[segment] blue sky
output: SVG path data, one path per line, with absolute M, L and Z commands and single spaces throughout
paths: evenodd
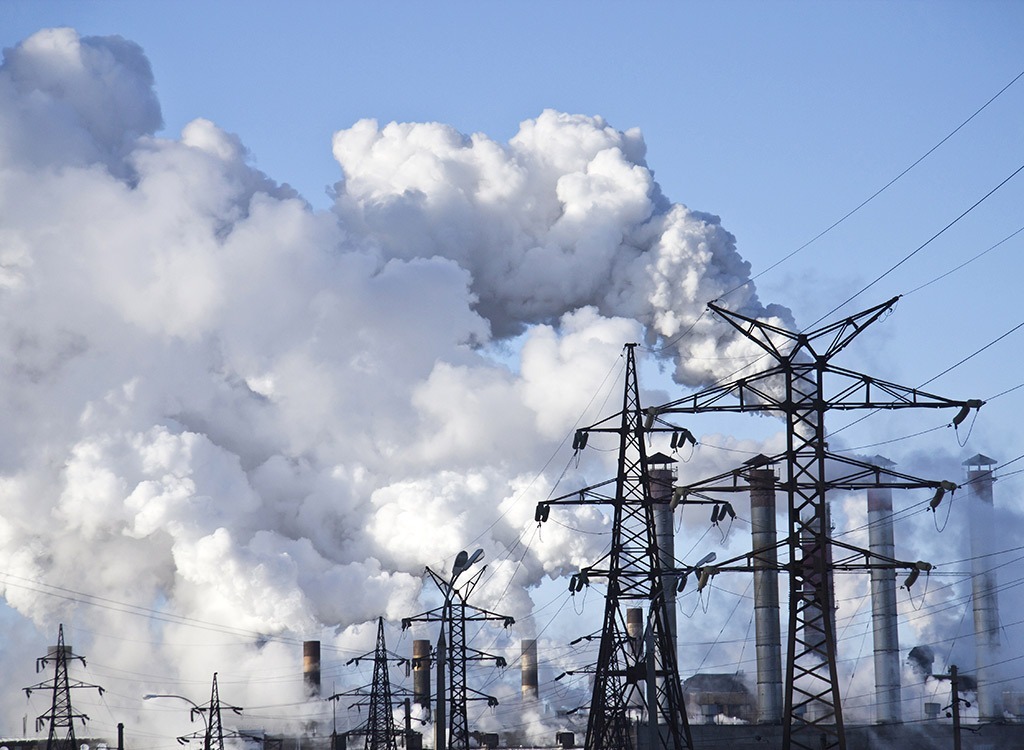
M 316 208 L 329 205 L 323 190 L 341 175 L 330 153 L 330 134 L 361 119 L 447 122 L 465 133 L 481 132 L 503 141 L 544 108 L 604 116 L 615 128 L 641 127 L 655 175 L 669 199 L 720 216 L 758 272 L 808 240 L 882 186 L 952 130 L 1022 70 L 1021 5 L 1013 2 L 703 3 L 443 3 L 235 3 L 17 2 L 3 1 L 5 47 L 44 26 L 71 25 L 84 34 L 119 34 L 142 45 L 153 66 L 168 136 L 198 115 L 242 137 L 259 169 L 296 187 Z M 845 225 L 761 281 L 762 297 L 801 296 L 784 301 L 806 321 L 829 309 L 828 296 L 869 279 L 935 232 L 1020 165 L 1021 86 L 1016 85 L 946 145 Z M 937 269 L 1008 234 L 1020 196 L 1012 185 L 904 276 L 865 301 L 870 303 L 915 286 L 932 262 Z M 1003 320 L 1003 311 L 971 306 L 973 318 Z M 978 330 L 947 321 L 962 334 Z
M 883 278 L 842 311 L 847 314 L 905 293 L 893 316 L 876 324 L 838 363 L 910 386 L 921 385 L 1023 322 L 1024 231 L 940 282 L 915 290 L 1024 228 L 1024 173 L 1018 174 L 932 242 L 928 241 L 1024 164 L 1024 77 L 1016 82 L 913 169 L 830 232 L 778 267 L 767 269 L 854 209 L 945 138 L 1024 70 L 1024 4 L 1017 2 L 653 2 L 391 3 L 265 2 L 0 2 L 0 46 L 8 49 L 43 27 L 72 26 L 82 35 L 120 35 L 141 45 L 153 68 L 167 138 L 177 138 L 185 125 L 200 116 L 239 136 L 259 170 L 296 188 L 317 211 L 331 206 L 325 189 L 342 177 L 331 151 L 331 135 L 363 118 L 404 122 L 439 121 L 504 143 L 545 109 L 603 117 L 616 129 L 640 128 L 647 146 L 647 162 L 668 199 L 719 216 L 756 274 L 760 299 L 790 307 L 800 325 L 808 325 L 885 273 Z M 880 448 L 902 461 L 945 453 L 956 459 L 982 451 L 1004 462 L 1024 453 L 1023 387 L 983 408 L 970 442 L 961 449 L 947 430 Z M 952 398 L 986 398 L 1022 384 L 1023 328 L 930 384 L 927 389 Z M 939 426 L 944 416 L 877 416 L 846 432 L 847 445 L 867 445 Z M 1006 496 L 1024 489 L 1019 475 L 999 486 Z M 759 437 L 772 429 L 761 420 L 748 428 Z

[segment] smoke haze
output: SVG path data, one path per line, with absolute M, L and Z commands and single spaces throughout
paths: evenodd
M 558 522 L 533 528 L 535 502 L 611 475 L 610 455 L 591 450 L 577 467 L 563 442 L 576 426 L 615 410 L 622 344 L 637 341 L 656 349 L 678 385 L 696 387 L 728 375 L 755 352 L 732 328 L 704 314 L 706 303 L 730 291 L 729 308 L 788 327 L 795 325 L 788 309 L 760 301 L 735 241 L 716 216 L 688 208 L 660 192 L 639 129 L 620 131 L 600 117 L 543 110 L 505 143 L 438 123 L 357 122 L 337 131 L 329 147 L 341 170 L 330 211 L 313 211 L 296 191 L 254 168 L 242 138 L 198 117 L 176 137 L 164 137 L 153 72 L 141 48 L 119 37 L 81 37 L 72 29 L 49 29 L 5 50 L 0 72 L 0 362 L 5 386 L 0 395 L 0 579 L 13 644 L 31 641 L 65 623 L 76 651 L 91 656 L 88 679 L 111 689 L 110 704 L 156 731 L 186 733 L 179 711 L 137 699 L 145 692 L 185 693 L 201 701 L 208 694 L 210 673 L 220 669 L 223 699 L 251 707 L 303 702 L 296 641 L 321 637 L 327 654 L 353 655 L 372 648 L 378 615 L 394 622 L 432 606 L 422 568 L 447 571 L 459 549 L 483 547 L 488 568 L 477 602 L 523 623 L 515 637 L 535 637 L 538 587 L 600 557 L 609 523 L 596 509 L 559 509 Z M 46 709 L 10 690 L 0 695 L 0 732 L 19 734 L 18 719 Z M 736 455 L 704 451 L 680 476 L 690 481 L 734 467 Z M 10 647 L 0 663 L 18 686 L 36 683 L 31 655 Z M 782 450 L 777 434 L 762 443 L 709 440 L 749 454 Z M 683 517 L 684 530 L 696 540 L 707 524 L 705 509 Z M 942 629 L 919 624 L 922 640 L 938 638 Z M 720 544 L 747 547 L 747 529 Z M 89 712 L 112 726 L 106 706 Z M 859 518 L 851 505 L 836 516 Z

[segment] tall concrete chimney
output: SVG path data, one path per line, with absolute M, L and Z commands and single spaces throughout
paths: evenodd
M 303 641 L 303 679 L 305 688 L 308 695 L 315 697 L 319 696 L 321 691 L 321 670 L 320 666 L 321 660 L 321 645 L 319 640 Z
M 521 696 L 524 701 L 535 701 L 539 698 L 538 675 L 538 662 L 537 641 L 533 639 L 524 639 L 521 644 Z
M 992 467 L 997 463 L 995 459 L 979 454 L 964 461 L 963 465 L 967 468 L 967 488 L 970 519 L 970 545 L 972 561 L 972 590 L 975 637 L 976 668 L 979 721 L 1002 720 L 999 685 L 992 685 L 995 672 L 992 666 L 999 660 L 1000 645 L 997 583 L 991 557 L 983 557 L 993 551 L 994 521 L 993 482 Z
M 754 619 L 757 669 L 757 724 L 779 724 L 783 720 L 781 644 L 780 636 L 777 538 L 775 488 L 776 477 L 765 456 L 759 455 L 747 461 L 750 490 L 752 549 L 754 553 L 753 572 Z
M 653 502 L 656 540 L 659 552 L 659 558 L 662 568 L 672 569 L 676 567 L 674 552 L 674 514 L 670 507 L 676 475 L 673 466 L 677 460 L 659 452 L 647 457 L 648 474 L 651 485 L 651 495 Z M 668 624 L 668 633 L 671 647 L 675 652 L 677 641 L 676 583 L 678 579 L 676 575 L 664 576 L 663 582 Z
M 883 724 L 902 722 L 901 701 L 901 663 L 899 647 L 895 569 L 872 568 L 870 574 L 876 696 L 876 723 Z M 872 488 L 867 490 L 867 502 L 870 551 L 886 558 L 895 559 L 892 494 L 891 488 Z M 896 464 L 881 456 L 876 456 L 872 463 L 883 468 L 891 468 Z
M 431 644 L 429 639 L 418 639 L 413 641 L 412 648 L 413 697 L 415 703 L 429 710 L 431 694 Z

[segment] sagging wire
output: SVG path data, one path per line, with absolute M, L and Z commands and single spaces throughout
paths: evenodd
M 950 518 L 953 502 L 955 498 L 955 492 L 956 486 L 954 483 L 943 480 L 936 492 L 936 496 L 929 502 L 929 508 L 933 514 L 933 522 L 938 533 L 941 534 L 947 526 Z M 952 489 L 949 502 L 947 506 L 946 516 L 940 528 L 937 517 L 937 508 L 948 485 L 952 485 Z
M 925 605 L 925 600 L 927 595 L 930 582 L 930 572 L 935 568 L 932 564 L 922 561 L 917 561 L 914 568 L 911 571 L 902 587 L 906 589 L 908 593 L 908 599 L 915 612 L 919 612 Z M 912 591 L 912 587 L 917 580 L 921 572 L 925 572 L 925 589 L 922 593 L 919 604 L 915 604 Z
M 699 673 L 715 647 L 719 643 L 721 636 L 738 609 L 740 603 L 745 600 L 747 592 L 752 584 L 752 578 L 749 579 L 742 595 L 739 596 L 732 610 L 726 618 L 718 634 L 715 639 L 709 647 L 703 658 L 694 673 Z M 705 613 L 708 611 L 705 608 Z
M 581 607 L 577 610 L 575 595 L 576 592 L 572 592 L 570 598 L 573 602 L 573 608 L 577 616 L 581 616 L 585 610 L 586 605 L 587 591 L 589 590 L 589 586 L 585 586 L 584 595 L 582 598 L 583 599 Z
M 712 510 L 711 521 L 712 528 L 717 528 L 722 535 L 720 542 L 720 546 L 724 546 L 727 540 L 733 524 L 737 516 L 735 511 L 730 503 L 726 501 L 721 503 L 715 503 Z M 723 530 L 720 525 L 720 522 L 725 520 L 727 515 L 729 518 L 729 524 L 727 529 Z

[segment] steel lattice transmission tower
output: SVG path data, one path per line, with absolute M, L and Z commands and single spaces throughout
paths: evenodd
M 459 589 L 455 585 L 456 579 L 484 555 L 482 550 L 477 550 L 471 557 L 463 550 L 456 558 L 450 579 L 444 579 L 427 566 L 426 570 L 444 597 L 442 606 L 409 618 L 402 618 L 403 631 L 414 622 L 441 622 L 441 628 L 437 646 L 438 674 L 438 697 L 435 715 L 435 750 L 445 750 L 446 743 L 449 750 L 468 750 L 470 737 L 467 712 L 467 700 L 486 700 L 489 706 L 498 706 L 497 699 L 469 688 L 466 679 L 466 661 L 494 660 L 498 667 L 506 666 L 505 659 L 467 646 L 465 632 L 467 622 L 502 621 L 506 628 L 514 624 L 514 618 L 485 610 L 468 604 L 468 599 L 486 568 L 482 569 Z M 447 696 L 442 681 L 442 676 L 447 682 Z
M 678 670 L 677 657 L 670 634 L 669 615 L 664 594 L 666 582 L 677 571 L 664 565 L 659 551 L 655 529 L 655 511 L 647 465 L 645 436 L 652 432 L 690 433 L 679 428 L 648 426 L 640 402 L 634 344 L 627 344 L 625 378 L 622 411 L 576 433 L 574 449 L 585 449 L 590 433 L 611 433 L 619 435 L 617 478 L 537 505 L 536 521 L 547 521 L 551 504 L 603 504 L 613 506 L 613 520 L 610 552 L 572 578 L 570 589 L 578 592 L 594 578 L 607 579 L 607 593 L 585 743 L 586 750 L 633 750 L 639 743 L 650 750 L 676 750 L 693 747 Z M 626 610 L 631 607 L 646 608 L 646 631 L 642 639 L 632 638 L 627 629 Z M 631 715 L 639 708 L 646 717 L 646 742 L 635 737 Z M 614 485 L 614 496 L 601 491 Z
M 391 688 L 388 667 L 388 657 L 385 640 L 383 618 L 379 618 L 377 639 L 374 654 L 374 669 L 368 721 L 368 733 L 366 743 L 366 750 L 397 750 L 396 731 L 392 709 Z
M 74 731 L 74 719 L 80 719 L 83 723 L 89 719 L 85 714 L 77 713 L 73 710 L 71 698 L 71 688 L 96 688 L 102 696 L 103 687 L 78 681 L 71 682 L 68 673 L 68 661 L 77 659 L 85 665 L 84 657 L 73 654 L 70 648 L 65 646 L 62 623 L 58 631 L 58 642 L 56 648 L 43 657 L 36 659 L 36 671 L 41 672 L 52 660 L 55 669 L 53 679 L 25 689 L 27 696 L 31 695 L 32 691 L 44 689 L 52 691 L 52 702 L 50 711 L 37 717 L 36 725 L 37 731 L 48 723 L 49 729 L 46 750 L 79 750 Z
M 846 748 L 836 664 L 832 571 L 906 567 L 917 573 L 931 569 L 927 563 L 910 563 L 884 557 L 831 538 L 826 493 L 836 489 L 903 488 L 956 489 L 953 483 L 924 480 L 828 452 L 825 413 L 835 410 L 930 408 L 960 408 L 952 423 L 959 424 L 981 400 L 955 401 L 835 366 L 830 361 L 865 329 L 888 312 L 899 297 L 808 333 L 789 331 L 709 303 L 710 308 L 764 351 L 775 363 L 764 370 L 650 410 L 650 416 L 720 412 L 763 412 L 780 414 L 786 421 L 787 451 L 768 460 L 783 465 L 787 473 L 778 486 L 788 497 L 788 530 L 781 543 L 789 552 L 789 647 L 786 667 L 783 747 L 818 749 Z M 750 491 L 739 484 L 744 472 L 737 470 L 677 490 L 674 503 L 699 493 Z M 720 569 L 735 561 L 724 561 Z
M 397 736 L 401 733 L 396 727 L 393 714 L 394 703 L 389 671 L 389 662 L 404 663 L 409 660 L 388 652 L 384 632 L 384 621 L 382 617 L 378 619 L 378 632 L 374 651 L 349 660 L 346 665 L 357 664 L 362 660 L 372 658 L 374 666 L 373 677 L 368 700 L 353 705 L 360 706 L 368 706 L 368 717 L 366 722 L 355 729 L 345 733 L 346 736 L 365 735 L 364 747 L 368 750 L 397 750 Z M 366 696 L 366 686 L 358 689 L 340 693 L 330 696 L 329 700 L 335 701 L 345 696 Z
M 223 703 L 219 696 L 218 673 L 214 672 L 212 680 L 210 701 L 206 704 L 199 707 L 186 698 L 194 707 L 190 710 L 190 718 L 194 719 L 197 714 L 203 718 L 205 725 L 204 731 L 179 737 L 178 741 L 183 744 L 195 739 L 203 738 L 203 750 L 224 750 L 224 738 L 234 738 L 253 739 L 249 736 L 233 731 L 225 733 L 222 722 L 222 709 L 228 709 L 239 715 L 243 709 L 237 706 Z

